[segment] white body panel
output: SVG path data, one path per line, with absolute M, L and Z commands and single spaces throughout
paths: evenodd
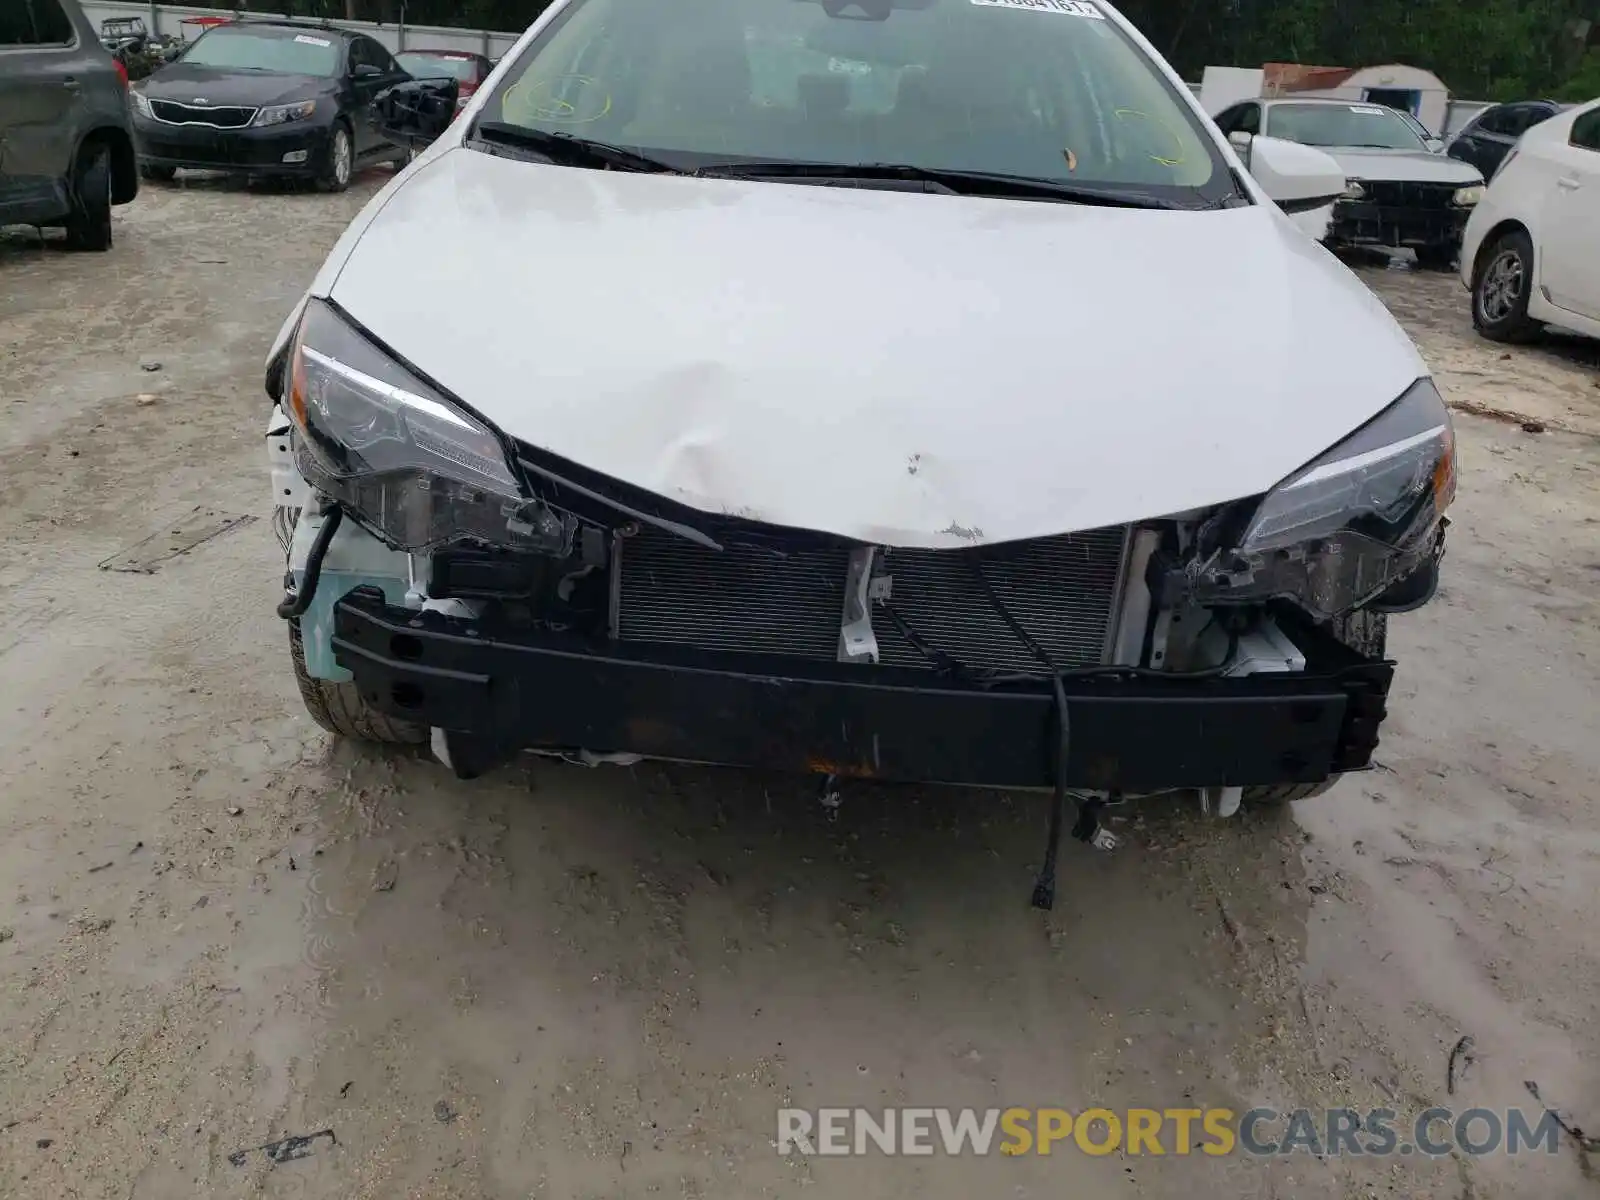
M 1598 102 L 1564 112 L 1531 128 L 1520 138 L 1516 150 L 1494 177 L 1465 231 L 1461 260 L 1462 281 L 1472 287 L 1474 267 L 1488 240 L 1516 224 L 1526 230 L 1534 244 L 1534 286 L 1527 311 L 1532 319 L 1600 338 L 1600 152 L 1570 144 L 1574 120 L 1600 106 Z
M 1348 174 L 1336 157 L 1315 147 L 1262 135 L 1249 138 L 1245 156 L 1251 174 L 1273 200 L 1282 205 L 1316 199 L 1330 200 L 1328 215 L 1331 220 L 1331 202 L 1346 191 Z
M 1244 68 L 1217 66 L 1208 66 L 1204 69 L 1199 96 L 1200 103 L 1207 114 L 1214 117 L 1225 109 L 1241 101 L 1258 98 L 1263 95 L 1265 71 L 1261 68 Z
M 1211 212 L 1168 212 L 560 168 L 492 156 L 459 146 L 486 87 L 444 136 L 358 216 L 312 284 L 389 346 L 508 434 L 592 469 L 694 507 L 898 546 L 946 547 L 1028 538 L 1164 515 L 1262 492 L 1384 408 L 1427 370 L 1411 343 L 1368 289 L 1270 204 Z M 1203 119 L 1198 103 L 1135 30 L 1130 33 Z M 524 43 L 559 12 L 559 2 L 525 36 Z
M 698 508 L 897 545 L 942 546 L 1026 538 L 1177 512 L 1265 490 L 1385 406 L 1426 370 L 1408 341 L 1361 283 L 1269 206 L 1188 214 L 568 169 L 459 150 L 421 173 L 386 204 L 333 286 L 331 298 L 374 334 L 507 433 L 600 472 Z M 411 296 L 418 261 L 429 263 L 428 303 Z M 1240 321 L 1251 330 L 1252 355 L 1238 355 Z
M 1334 213 L 1333 204 L 1306 212 L 1291 214 L 1290 219 L 1301 232 L 1314 241 L 1321 242 L 1330 237 Z

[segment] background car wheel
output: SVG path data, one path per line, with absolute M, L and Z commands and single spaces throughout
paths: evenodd
M 1332 630 L 1340 642 L 1367 658 L 1383 658 L 1386 650 L 1387 615 L 1377 611 L 1356 611 L 1333 622 Z M 1339 775 L 1317 783 L 1248 787 L 1243 790 L 1242 802 L 1257 807 L 1280 805 L 1311 798 L 1326 792 L 1337 783 Z
M 348 127 L 341 121 L 335 124 L 331 132 L 322 170 L 317 182 L 321 190 L 328 192 L 344 192 L 348 187 L 353 173 L 354 163 L 353 139 Z
M 292 663 L 298 687 L 308 713 L 320 727 L 337 735 L 370 742 L 414 745 L 426 742 L 430 733 L 426 726 L 396 719 L 371 707 L 362 696 L 354 683 L 337 683 L 312 677 L 306 671 L 301 631 L 297 621 L 289 621 L 289 634 Z
M 1501 236 L 1482 257 L 1474 281 L 1472 297 L 1473 323 L 1480 333 L 1493 341 L 1516 342 L 1529 340 L 1539 332 L 1540 323 L 1529 318 L 1528 309 L 1533 280 L 1534 252 L 1531 240 L 1522 230 L 1513 230 Z
M 1458 247 L 1453 245 L 1419 247 L 1415 252 L 1417 265 L 1424 270 L 1449 271 L 1455 266 L 1458 255 Z
M 393 168 L 396 173 L 404 170 L 416 157 L 416 151 L 410 147 L 403 147 L 397 151 L 397 154 L 392 163 Z
M 111 216 L 112 169 L 110 148 L 103 143 L 87 144 L 80 152 L 72 181 L 72 211 L 66 223 L 68 244 L 75 249 L 91 251 L 108 251 L 113 243 Z
M 151 165 L 141 165 L 139 171 L 141 178 L 152 181 L 165 183 L 174 181 L 176 174 L 176 169 L 171 167 Z

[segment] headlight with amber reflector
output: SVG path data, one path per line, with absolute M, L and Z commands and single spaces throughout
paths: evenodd
M 557 554 L 569 552 L 575 529 L 572 517 L 555 512 L 526 494 L 510 467 L 498 434 L 381 350 L 325 302 L 310 301 L 291 348 L 287 407 L 295 425 L 296 463 L 308 484 L 336 501 L 395 548 L 415 552 L 462 540 Z
M 1237 540 L 1196 569 L 1195 599 L 1208 604 L 1245 603 L 1280 597 L 1290 599 L 1318 618 L 1332 617 L 1369 601 L 1417 569 L 1438 551 L 1442 516 L 1454 497 L 1456 482 L 1455 442 L 1450 414 L 1431 379 L 1422 378 L 1380 414 L 1264 495 Z

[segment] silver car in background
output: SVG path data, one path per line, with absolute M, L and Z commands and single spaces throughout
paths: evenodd
M 1335 158 L 1350 181 L 1346 196 L 1335 204 L 1328 239 L 1333 244 L 1413 249 L 1420 266 L 1447 271 L 1456 261 L 1468 216 L 1483 194 L 1484 178 L 1477 168 L 1439 153 L 1414 119 L 1383 105 L 1355 101 L 1299 97 L 1249 100 L 1227 108 L 1215 118 L 1220 129 L 1234 141 L 1261 134 L 1319 148 Z

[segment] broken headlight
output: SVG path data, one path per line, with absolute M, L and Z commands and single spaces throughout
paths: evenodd
M 309 302 L 291 350 L 287 407 L 295 424 L 296 464 L 310 485 L 333 499 L 395 548 L 416 553 L 462 539 L 553 554 L 568 553 L 576 527 L 572 519 L 527 496 L 510 468 L 499 435 L 383 352 L 324 302 Z
M 1455 493 L 1456 468 L 1453 426 L 1447 409 L 1432 381 L 1423 377 L 1377 417 L 1266 493 L 1233 545 L 1215 552 L 1190 569 L 1192 595 L 1202 604 L 1232 604 L 1287 598 L 1321 620 L 1370 602 L 1432 560 L 1441 550 L 1442 517 Z

